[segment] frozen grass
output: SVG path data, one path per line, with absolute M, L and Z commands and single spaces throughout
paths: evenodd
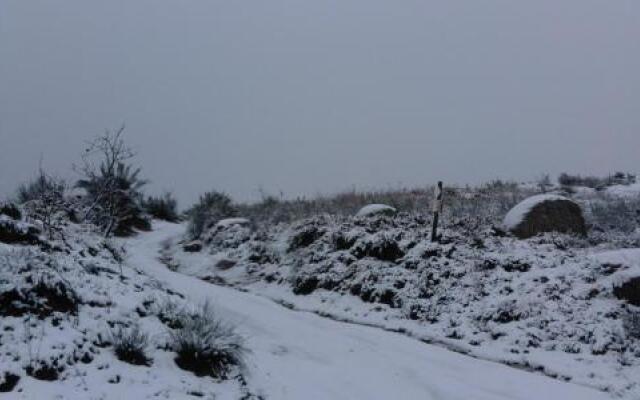
M 146 353 L 149 342 L 148 335 L 136 324 L 131 327 L 127 327 L 119 326 L 111 332 L 111 337 L 115 355 L 121 361 L 134 365 L 151 365 L 151 360 Z
M 210 302 L 206 302 L 192 310 L 182 313 L 180 327 L 170 332 L 171 344 L 177 355 L 175 362 L 181 368 L 192 372 L 198 376 L 210 376 L 216 378 L 226 378 L 233 369 L 243 365 L 246 351 L 242 337 L 237 334 L 235 328 L 216 315 Z

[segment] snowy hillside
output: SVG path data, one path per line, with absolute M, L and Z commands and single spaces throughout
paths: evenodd
M 332 319 L 379 327 L 394 331 L 471 356 L 515 366 L 560 380 L 600 389 L 616 397 L 636 398 L 640 393 L 637 377 L 640 371 L 639 309 L 616 296 L 616 286 L 638 275 L 635 250 L 614 250 L 639 245 L 638 231 L 625 233 L 599 224 L 593 215 L 589 216 L 591 231 L 588 237 L 549 234 L 523 241 L 508 236 L 490 223 L 465 219 L 448 221 L 439 244 L 429 243 L 430 224 L 422 215 L 402 213 L 395 217 L 381 216 L 358 217 L 320 216 L 292 223 L 258 227 L 242 226 L 215 227 L 202 236 L 203 251 L 184 250 L 180 240 L 165 244 L 164 259 L 170 268 L 214 284 L 231 286 L 272 299 L 292 309 L 309 311 Z M 587 199 L 575 197 L 582 207 L 594 203 L 593 213 L 600 212 L 595 206 L 615 204 L 617 200 L 592 195 Z
M 16 226 L 19 233 L 31 232 L 31 236 L 15 236 L 12 244 L 0 243 L 0 399 L 145 399 L 154 398 L 177 399 L 199 397 L 221 399 L 253 398 L 246 386 L 241 369 L 233 369 L 225 378 L 198 377 L 177 365 L 172 335 L 178 331 L 170 328 L 162 316 L 168 309 L 167 304 L 178 304 L 187 309 L 197 309 L 197 305 L 150 274 L 133 261 L 131 252 L 138 252 L 125 241 L 105 240 L 95 234 L 90 226 L 71 224 L 65 227 L 61 239 L 50 240 L 36 234 L 37 228 L 27 223 L 4 218 L 2 232 L 9 232 L 7 227 Z M 143 339 L 138 341 L 130 336 L 136 330 Z M 155 256 L 142 261 L 154 263 Z M 137 344 L 141 344 L 141 352 L 134 351 Z M 127 337 L 131 342 L 132 348 L 127 348 Z
M 324 214 L 282 222 L 244 218 L 235 211 L 226 218 L 206 207 L 226 201 L 223 195 L 204 196 L 209 203 L 192 215 L 204 218 L 196 230 L 192 223 L 148 222 L 148 217 L 136 203 L 130 205 L 138 217 L 118 220 L 122 227 L 99 218 L 80 223 L 77 216 L 88 209 L 86 194 L 63 199 L 50 214 L 47 201 L 33 200 L 21 206 L 0 204 L 0 394 L 9 399 L 118 399 L 122 398 L 295 399 L 501 399 L 636 398 L 640 393 L 640 319 L 637 286 L 640 281 L 640 240 L 634 197 L 578 190 L 568 195 L 585 210 L 590 231 L 586 237 L 550 233 L 521 241 L 501 230 L 502 209 L 519 202 L 525 195 L 467 190 L 460 194 L 447 192 L 451 206 L 444 215 L 439 243 L 430 243 L 431 219 L 421 211 L 386 213 L 380 204 L 357 216 Z M 168 197 L 148 200 L 145 207 L 169 219 L 179 219 Z M 121 238 L 105 238 L 104 227 L 135 235 Z

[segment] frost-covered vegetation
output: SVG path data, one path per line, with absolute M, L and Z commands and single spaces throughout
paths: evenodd
M 180 245 L 165 251 L 165 256 L 176 269 L 213 283 L 239 286 L 300 309 L 312 310 L 326 316 L 398 330 L 472 355 L 534 370 L 557 378 L 599 388 L 627 398 L 636 398 L 640 393 L 636 377 L 640 371 L 640 342 L 637 334 L 639 307 L 615 289 L 640 273 L 640 250 L 620 260 L 619 250 L 640 248 L 640 189 L 629 177 L 623 184 L 597 190 L 581 186 L 526 185 L 496 181 L 476 188 L 450 188 L 446 190 L 440 242 L 430 243 L 432 188 L 370 193 L 352 193 L 317 199 L 277 200 L 271 197 L 255 205 L 228 205 L 236 216 L 251 218 L 252 224 L 219 226 L 213 216 L 198 235 L 185 238 L 185 249 L 196 236 L 202 246 L 185 252 Z M 589 234 L 583 236 L 549 233 L 522 241 L 504 231 L 502 221 L 507 212 L 520 201 L 542 191 L 568 196 L 583 208 Z M 397 215 L 354 216 L 359 209 L 369 203 L 385 203 L 399 210 Z
M 95 171 L 87 161 L 83 168 L 84 177 L 76 184 L 70 185 L 41 171 L 33 181 L 20 186 L 14 201 L 0 202 L 0 392 L 13 394 L 15 398 L 101 398 L 182 398 L 186 396 L 213 398 L 222 393 L 233 398 L 253 398 L 246 388 L 242 368 L 243 340 L 221 316 L 212 317 L 213 307 L 208 305 L 205 328 L 216 324 L 221 329 L 216 332 L 192 329 L 190 324 L 200 320 L 197 313 L 181 316 L 182 326 L 172 325 L 151 310 L 166 304 L 181 304 L 181 308 L 200 310 L 179 294 L 130 263 L 126 240 L 113 236 L 129 236 L 141 229 L 150 229 L 150 215 L 169 220 L 177 219 L 176 201 L 170 195 L 142 200 L 140 170 L 134 169 L 128 161 L 130 155 L 119 133 L 99 137 L 99 166 Z M 185 346 L 175 338 L 189 338 L 203 354 L 216 360 L 215 372 L 206 378 L 185 363 Z

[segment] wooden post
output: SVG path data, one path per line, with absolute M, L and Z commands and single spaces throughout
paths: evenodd
M 439 181 L 435 189 L 433 207 L 433 220 L 431 240 L 433 242 L 438 242 L 437 227 L 438 229 L 439 216 L 442 211 L 443 205 L 443 182 Z

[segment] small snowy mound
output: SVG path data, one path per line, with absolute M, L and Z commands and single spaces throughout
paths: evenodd
M 220 228 L 225 228 L 236 225 L 243 226 L 247 226 L 251 223 L 248 219 L 244 218 L 226 218 L 228 219 L 223 219 L 217 222 L 215 226 L 215 227 Z
M 391 216 L 396 214 L 397 210 L 390 206 L 382 204 L 370 204 L 360 209 L 356 215 L 360 217 L 376 215 L 386 215 Z
M 580 206 L 568 198 L 556 195 L 537 195 L 526 199 L 509 211 L 503 222 L 504 227 L 518 237 L 522 239 L 531 237 L 544 232 L 558 232 L 565 233 L 572 232 L 582 234 L 586 234 L 586 227 Z
M 640 183 L 634 183 L 636 184 L 624 185 L 615 185 L 610 187 L 606 189 L 606 193 L 614 196 L 626 198 L 631 198 L 640 196 Z

